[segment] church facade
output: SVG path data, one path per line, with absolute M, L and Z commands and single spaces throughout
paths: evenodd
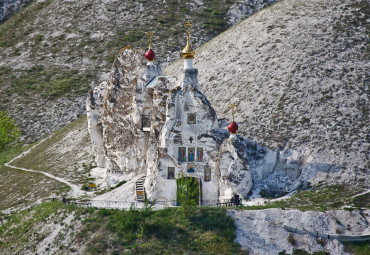
M 181 54 L 184 64 L 183 76 L 179 77 L 168 77 L 164 76 L 160 67 L 154 64 L 155 55 L 149 43 L 149 50 L 145 53 L 140 49 L 126 48 L 121 51 L 113 65 L 110 79 L 93 90 L 89 95 L 87 102 L 89 129 L 95 148 L 97 165 L 108 169 L 108 176 L 119 176 L 127 180 L 137 178 L 141 185 L 136 184 L 137 198 L 141 195 L 151 201 L 176 201 L 178 189 L 176 180 L 180 178 L 192 178 L 197 181 L 200 191 L 200 203 L 205 205 L 238 197 L 246 197 L 253 184 L 245 150 L 236 135 L 238 127 L 233 119 L 228 128 L 221 126 L 216 113 L 207 99 L 202 93 L 197 80 L 198 70 L 193 67 L 194 52 L 190 45 L 190 34 L 188 26 L 187 44 Z

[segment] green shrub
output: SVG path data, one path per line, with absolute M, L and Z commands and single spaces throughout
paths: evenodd
M 280 255 L 288 255 L 290 254 L 286 253 L 286 250 L 282 250 L 284 251 L 281 251 L 277 254 Z
M 183 174 L 181 174 L 176 181 L 177 185 L 177 202 L 181 207 L 184 214 L 187 217 L 193 212 L 195 207 L 199 204 L 199 197 L 200 193 L 199 188 L 199 182 L 196 178 L 190 177 L 188 177 Z
M 81 190 L 83 190 L 88 191 L 89 189 L 89 185 L 85 184 L 83 184 L 81 188 Z
M 115 187 L 116 188 L 120 187 L 121 186 L 127 182 L 128 181 L 123 180 L 122 181 L 118 183 Z
M 0 112 L 0 151 L 3 151 L 9 144 L 14 143 L 18 139 L 20 135 L 18 126 L 16 125 L 15 120 L 9 117 L 8 113 L 2 112 Z
M 330 255 L 330 253 L 323 251 L 316 251 L 311 254 L 312 255 Z
M 310 255 L 310 253 L 304 250 L 300 249 L 293 249 L 293 251 L 292 255 Z

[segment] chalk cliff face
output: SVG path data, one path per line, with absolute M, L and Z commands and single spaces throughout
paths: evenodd
M 249 254 L 258 255 L 262 254 L 271 255 L 275 255 L 284 250 L 291 255 L 293 249 L 303 249 L 311 252 L 318 251 L 325 251 L 331 254 L 345 255 L 350 254 L 345 251 L 343 244 L 334 238 L 326 239 L 322 239 L 321 245 L 317 242 L 316 235 L 320 238 L 339 234 L 345 236 L 354 236 L 369 235 L 370 231 L 368 223 L 370 219 L 369 214 L 369 210 L 356 210 L 351 212 L 342 210 L 323 212 L 308 211 L 304 212 L 297 210 L 268 209 L 255 211 L 231 210 L 227 213 L 232 217 L 235 222 L 236 228 L 236 240 L 244 248 L 248 249 Z M 289 232 L 283 227 L 287 227 L 296 232 L 293 236 L 296 243 L 294 247 L 288 238 Z
M 172 201 L 176 199 L 177 186 L 175 179 L 179 178 L 181 173 L 186 176 L 196 178 L 201 184 L 203 203 L 210 203 L 219 199 L 231 199 L 235 194 L 245 198 L 252 187 L 252 181 L 246 153 L 241 152 L 244 148 L 238 147 L 239 139 L 229 140 L 227 130 L 220 128 L 216 113 L 205 96 L 199 90 L 197 80 L 198 71 L 194 69 L 185 70 L 182 75 L 176 78 L 164 76 L 159 66 L 153 65 L 146 65 L 143 50 L 127 48 L 120 52 L 113 65 L 110 78 L 92 91 L 88 96 L 87 103 L 89 129 L 95 148 L 97 165 L 108 168 L 108 183 L 110 177 L 120 176 L 127 180 L 139 176 L 145 176 L 144 184 L 147 197 L 152 200 L 159 200 Z

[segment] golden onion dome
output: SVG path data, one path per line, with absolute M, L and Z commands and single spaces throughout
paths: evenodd
M 185 47 L 181 52 L 181 57 L 184 59 L 193 59 L 194 57 L 194 53 L 195 53 L 192 49 L 189 43 L 190 42 L 188 42 Z

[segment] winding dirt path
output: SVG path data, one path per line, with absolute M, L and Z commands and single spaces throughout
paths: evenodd
M 370 189 L 367 190 L 361 193 L 354 195 L 353 198 L 359 196 L 369 193 L 370 193 Z
M 45 141 L 50 138 L 50 136 L 46 138 L 41 140 L 40 142 L 33 146 L 31 148 L 17 156 L 8 162 L 4 164 L 7 167 L 15 169 L 29 172 L 40 173 L 50 178 L 54 179 L 67 185 L 71 187 L 71 190 L 69 195 L 73 197 L 78 197 L 86 194 L 86 192 L 81 190 L 79 186 L 68 181 L 62 178 L 58 177 L 46 172 L 29 169 L 12 165 L 11 166 L 12 162 L 13 162 L 19 158 L 20 158 L 29 153 L 36 147 Z

